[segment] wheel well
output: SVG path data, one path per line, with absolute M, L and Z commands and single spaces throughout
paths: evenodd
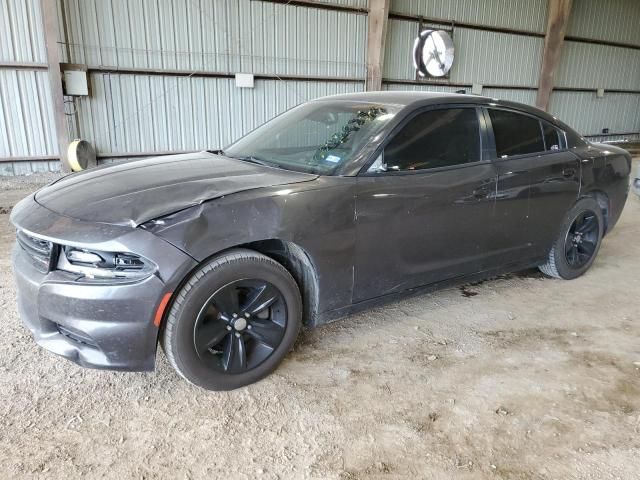
M 298 285 L 302 296 L 303 304 L 303 324 L 312 326 L 316 324 L 316 319 L 318 311 L 319 289 L 318 281 L 316 271 L 308 255 L 301 247 L 294 243 L 277 239 L 268 239 L 236 246 L 238 247 L 252 249 L 269 257 L 282 264 L 291 274 Z
M 609 199 L 608 195 L 604 192 L 598 190 L 594 190 L 589 192 L 584 195 L 595 199 L 601 208 L 604 220 L 604 234 L 606 234 L 608 229 L 609 221 L 609 214 L 610 210 L 609 203 Z

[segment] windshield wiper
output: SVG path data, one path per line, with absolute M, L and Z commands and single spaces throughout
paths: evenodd
M 254 156 L 248 156 L 234 157 L 227 155 L 228 156 L 235 159 L 252 163 L 257 164 L 264 166 L 271 167 L 277 166 L 276 164 L 263 160 Z

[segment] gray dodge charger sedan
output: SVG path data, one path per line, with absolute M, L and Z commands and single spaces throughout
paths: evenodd
M 571 279 L 583 274 L 593 263 L 604 235 L 615 226 L 629 192 L 630 155 L 616 147 L 589 143 L 565 124 L 543 112 L 524 105 L 475 96 L 398 92 L 329 96 L 293 108 L 220 151 L 161 157 L 95 169 L 66 176 L 18 203 L 10 217 L 18 232 L 13 258 L 20 315 L 40 346 L 87 367 L 127 370 L 153 370 L 158 342 L 179 375 L 206 389 L 232 389 L 257 381 L 273 371 L 292 347 L 302 325 L 315 326 L 360 309 L 415 292 L 534 266 L 554 278 Z

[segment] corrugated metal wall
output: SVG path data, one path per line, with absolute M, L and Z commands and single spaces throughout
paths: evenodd
M 597 45 L 570 41 L 566 41 L 562 51 L 562 58 L 557 72 L 555 81 L 556 87 L 622 89 L 634 90 L 640 88 L 640 50 L 603 45 Z
M 56 151 L 50 93 L 46 73 L 42 72 L 15 70 L 0 70 L 0 109 L 2 113 L 0 117 L 0 157 L 11 157 L 45 155 L 54 155 Z
M 215 78 L 159 76 L 120 74 L 92 74 L 91 79 L 94 96 L 78 101 L 78 115 L 85 120 L 80 123 L 80 137 L 91 138 L 99 151 L 106 155 L 114 153 L 168 151 L 182 151 L 220 148 L 285 110 L 310 99 L 333 94 L 358 91 L 362 89 L 362 84 L 350 82 L 336 82 L 267 80 L 257 81 L 254 89 L 237 89 L 234 78 Z
M 220 0 L 198 1 L 170 0 L 114 0 L 110 2 L 90 2 L 83 0 L 65 0 L 70 62 L 95 66 L 145 68 L 173 70 L 228 72 L 244 72 L 286 75 L 351 77 L 364 78 L 367 16 L 349 12 L 291 6 L 261 1 L 239 0 L 232 1 Z
M 68 101 L 70 136 L 90 139 L 102 156 L 219 148 L 282 111 L 305 100 L 328 94 L 363 90 L 366 71 L 367 0 L 320 0 L 333 8 L 317 8 L 254 0 L 59 0 L 60 50 L 64 61 L 88 65 L 91 96 Z M 481 3 L 468 0 L 391 0 L 383 88 L 393 90 L 469 91 L 473 83 L 484 84 L 483 95 L 534 104 L 546 25 L 548 0 L 492 0 Z M 626 43 L 640 46 L 640 2 L 633 0 L 574 0 L 568 34 L 556 80 L 557 90 L 552 94 L 550 111 L 586 135 L 598 135 L 607 127 L 611 133 L 640 132 L 640 48 L 624 48 Z M 47 74 L 42 68 L 46 58 L 39 0 L 1 0 L 0 11 L 0 75 L 0 157 L 56 156 L 57 152 Z M 452 29 L 457 56 L 448 79 L 430 80 L 437 85 L 416 84 L 410 51 L 419 28 L 419 16 L 426 25 Z M 0 163 L 0 173 L 25 172 L 58 167 L 57 162 Z M 253 89 L 236 88 L 233 74 L 243 72 L 259 75 Z M 7 63 L 34 64 L 32 68 L 15 69 Z M 596 88 L 605 88 L 604 98 L 595 97 Z M 593 39 L 606 44 L 585 43 L 581 38 Z
M 442 79 L 443 82 L 491 84 L 526 86 L 536 85 L 538 77 L 544 40 L 540 38 L 514 35 L 459 27 L 454 27 L 453 38 L 456 51 L 456 58 L 449 75 L 450 79 Z M 384 77 L 390 81 L 394 79 L 405 79 L 410 80 L 415 78 L 415 70 L 412 63 L 411 54 L 413 44 L 419 30 L 419 22 L 395 19 L 390 19 L 387 38 L 387 48 L 385 52 L 385 60 Z
M 36 156 L 57 155 L 51 98 L 46 71 L 11 68 L 11 64 L 31 64 L 38 66 L 46 62 L 46 58 L 39 0 L 1 0 L 0 5 L 0 62 L 5 65 L 0 70 L 0 157 L 21 159 Z M 59 165 L 58 161 L 40 162 L 0 162 L 0 174 L 27 173 L 40 170 L 57 169 Z
M 63 53 L 71 63 L 85 63 L 88 67 L 113 68 L 113 73 L 95 72 L 90 75 L 91 97 L 77 99 L 77 135 L 93 141 L 102 155 L 220 148 L 286 109 L 313 98 L 330 94 L 362 90 L 364 86 L 367 16 L 356 12 L 303 7 L 267 2 L 243 0 L 233 1 L 217 0 L 184 2 L 180 0 L 151 0 L 99 2 L 64 0 L 68 44 Z M 236 88 L 234 79 L 197 75 L 218 73 L 228 75 L 242 72 L 271 76 L 271 79 L 255 79 L 255 88 Z M 336 0 L 328 3 L 345 7 L 366 8 L 366 0 Z M 154 75 L 133 72 L 117 73 L 118 69 L 154 69 Z M 330 78 L 310 82 L 309 77 Z M 186 72 L 176 77 L 175 71 Z M 290 77 L 307 78 L 298 81 Z
M 596 0 L 574 0 L 567 34 L 569 39 L 565 42 L 559 67 L 556 77 L 556 86 L 561 87 L 594 89 L 594 91 L 555 91 L 551 96 L 550 112 L 564 119 L 584 135 L 600 135 L 607 127 L 611 133 L 628 133 L 640 131 L 640 50 L 614 45 L 600 45 L 569 40 L 576 37 L 602 41 L 640 45 L 640 31 L 637 27 L 640 22 L 640 3 L 636 0 L 620 0 L 603 2 Z M 595 91 L 599 88 L 605 89 L 604 98 L 597 98 Z M 629 92 L 610 92 L 606 90 L 626 90 Z
M 397 18 L 390 20 L 384 74 L 389 89 L 443 90 L 438 86 L 401 84 L 393 80 L 414 81 L 415 75 L 411 58 L 411 49 L 419 28 L 419 21 L 410 17 L 422 16 L 427 28 L 453 28 L 453 38 L 456 49 L 456 58 L 448 79 L 429 79 L 430 83 L 454 84 L 444 91 L 469 90 L 472 84 L 489 85 L 482 91 L 483 95 L 535 105 L 538 76 L 541 65 L 544 40 L 540 35 L 546 28 L 547 0 L 525 1 L 495 0 L 481 4 L 464 0 L 392 0 L 391 9 Z M 605 2 L 594 0 L 574 0 L 568 34 L 555 80 L 556 86 L 562 90 L 552 92 L 550 111 L 586 135 L 598 135 L 607 127 L 611 133 L 640 132 L 640 118 L 637 113 L 640 94 L 640 50 L 617 45 L 602 45 L 577 41 L 577 37 L 608 42 L 625 42 L 640 46 L 640 34 L 636 27 L 640 22 L 640 3 L 636 0 L 620 0 Z M 597 98 L 595 90 L 605 88 L 604 98 Z M 503 32 L 494 29 L 506 29 L 515 31 Z M 449 23 L 433 24 L 429 20 Z M 518 86 L 522 89 L 513 89 L 508 86 Z
M 26 62 L 41 63 L 46 61 L 46 54 L 41 19 L 40 0 L 3 0 L 0 4 L 0 61 L 7 62 Z
M 550 110 L 562 119 L 572 117 L 572 126 L 580 132 L 586 135 L 596 135 L 602 133 L 603 129 L 608 128 L 611 133 L 635 132 L 640 125 L 640 95 L 624 93 L 611 93 L 605 94 L 605 98 L 596 98 L 596 93 L 586 92 L 562 92 L 554 92 L 551 99 Z
M 390 8 L 392 12 L 413 15 L 422 15 L 426 20 L 433 19 L 440 19 L 452 21 L 472 23 L 482 25 L 507 28 L 544 33 L 546 27 L 547 11 L 547 0 L 496 0 L 479 2 L 471 0 L 392 0 Z
M 640 30 L 637 25 L 640 18 L 640 2 L 636 0 L 574 0 L 572 11 L 566 35 L 593 39 L 626 43 L 640 45 Z
M 544 40 L 540 35 L 521 35 L 485 29 L 481 27 L 493 27 L 501 29 L 511 29 L 542 34 L 546 28 L 547 0 L 522 1 L 498 0 L 486 3 L 479 9 L 477 3 L 463 0 L 448 0 L 437 2 L 426 0 L 396 0 L 391 3 L 392 14 L 401 14 L 405 17 L 390 19 L 385 56 L 385 68 L 384 75 L 388 89 L 406 89 L 448 91 L 466 90 L 469 94 L 471 84 L 488 85 L 482 90 L 483 95 L 531 104 L 535 104 L 535 92 L 542 59 Z M 416 76 L 411 57 L 412 44 L 420 28 L 420 22 L 406 16 L 423 16 L 423 28 L 440 28 L 451 29 L 457 56 L 447 79 L 429 79 L 430 83 L 455 84 L 450 87 L 437 87 L 433 85 L 410 85 L 398 83 L 393 80 L 415 80 Z M 532 90 L 524 90 L 510 87 L 530 87 Z M 451 23 L 432 23 L 434 19 Z

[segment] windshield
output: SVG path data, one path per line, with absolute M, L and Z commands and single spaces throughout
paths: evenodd
M 351 101 L 318 101 L 303 104 L 286 112 L 254 130 L 223 151 L 226 156 L 291 170 L 326 175 L 331 175 L 341 166 L 349 162 L 371 139 L 377 135 L 399 110 L 397 106 Z

